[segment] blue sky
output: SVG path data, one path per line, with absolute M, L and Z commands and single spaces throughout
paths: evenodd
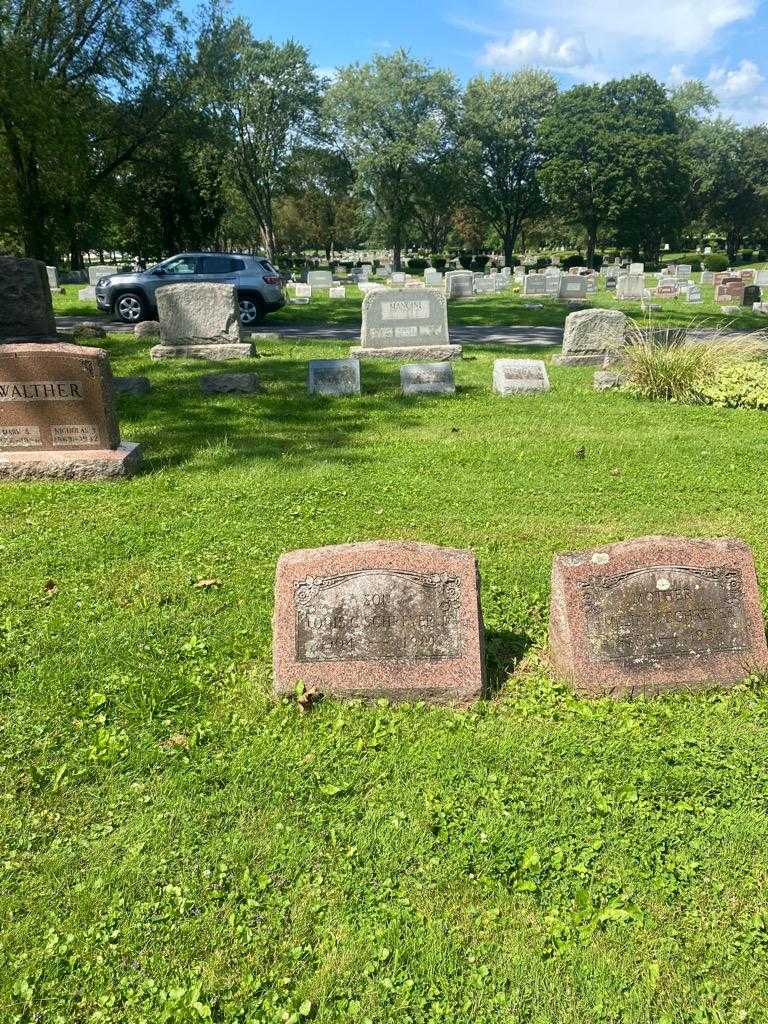
M 526 64 L 549 68 L 565 86 L 578 82 L 602 81 L 645 70 L 670 85 L 694 76 L 704 80 L 717 92 L 723 113 L 743 123 L 768 122 L 768 0 L 599 0 L 559 0 L 478 0 L 472 5 L 451 0 L 343 0 L 333 3 L 304 0 L 266 6 L 253 0 L 233 0 L 231 10 L 250 19 L 256 35 L 282 40 L 292 37 L 307 46 L 316 65 L 328 70 L 347 63 L 367 60 L 375 52 L 387 53 L 400 46 L 436 65 L 452 69 L 462 82 L 477 73 L 512 70 Z

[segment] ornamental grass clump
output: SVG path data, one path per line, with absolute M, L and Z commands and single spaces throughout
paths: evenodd
M 705 340 L 692 336 L 692 332 L 686 328 L 652 329 L 632 322 L 628 332 L 628 343 L 623 355 L 622 377 L 625 390 L 642 398 L 687 403 L 700 403 L 708 401 L 704 391 L 725 369 L 751 364 L 768 356 L 768 336 L 759 332 L 743 337 L 726 336 L 722 331 L 712 332 Z

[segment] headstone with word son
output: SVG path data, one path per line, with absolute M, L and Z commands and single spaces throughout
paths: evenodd
M 479 576 L 473 552 L 411 542 L 375 541 L 288 552 L 280 557 L 277 565 L 273 627 L 274 690 L 278 695 L 295 693 L 297 684 L 334 697 L 426 701 L 433 703 L 464 705 L 481 697 L 484 687 L 483 625 L 479 601 Z

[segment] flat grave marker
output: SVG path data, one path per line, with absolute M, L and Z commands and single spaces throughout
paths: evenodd
M 456 393 L 453 368 L 450 362 L 436 362 L 434 363 L 414 363 L 401 366 L 400 370 L 401 390 L 404 395 L 434 394 L 439 395 L 452 395 Z
M 493 366 L 493 390 L 503 396 L 539 393 L 549 391 L 550 387 L 548 376 L 544 362 L 540 360 L 526 359 L 495 359 Z
M 359 395 L 361 390 L 359 361 L 355 358 L 343 359 L 311 360 L 308 364 L 308 372 L 307 387 L 308 393 L 332 397 L 352 395 Z

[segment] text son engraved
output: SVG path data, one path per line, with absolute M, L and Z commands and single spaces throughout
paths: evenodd
M 446 574 L 426 574 L 383 569 L 371 569 L 323 578 L 310 577 L 295 584 L 296 652 L 298 661 L 329 661 L 430 660 L 460 656 L 461 650 L 460 609 L 460 583 L 457 577 Z

